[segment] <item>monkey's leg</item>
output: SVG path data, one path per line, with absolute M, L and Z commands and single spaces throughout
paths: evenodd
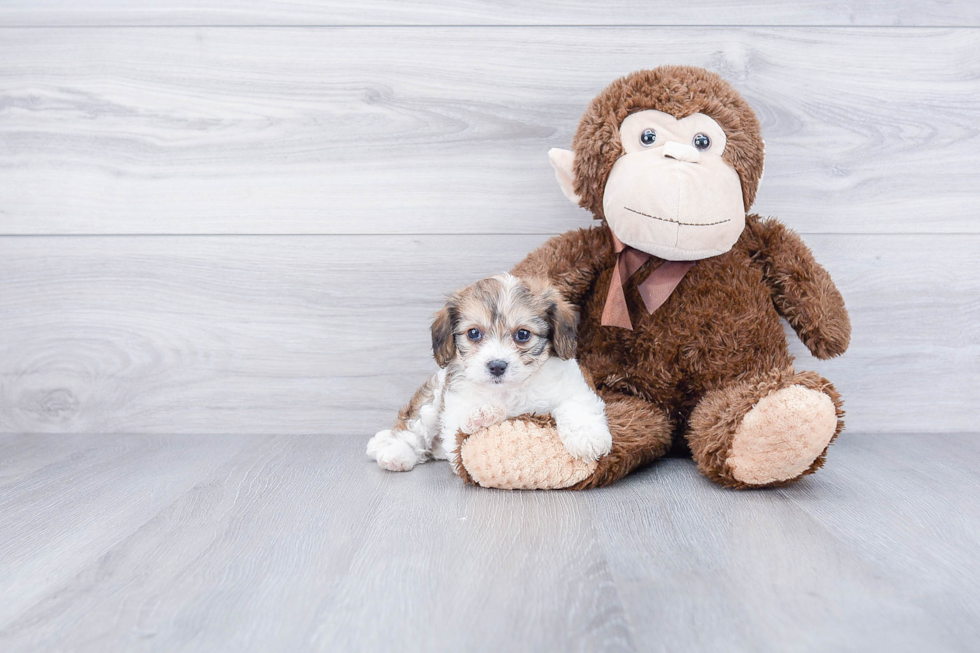
M 600 390 L 599 394 L 606 403 L 606 413 L 612 440 L 612 448 L 609 454 L 599 459 L 596 472 L 570 489 L 583 489 L 601 487 L 615 482 L 642 465 L 648 464 L 666 454 L 671 447 L 673 426 L 664 410 L 641 398 L 620 393 Z
M 707 392 L 701 399 L 689 419 L 687 439 L 700 471 L 714 481 L 728 487 L 742 488 L 785 485 L 815 471 L 823 465 L 827 448 L 844 427 L 841 397 L 831 383 L 813 372 L 797 372 L 791 367 Z
M 607 419 L 612 437 L 612 451 L 597 462 L 574 459 L 564 448 L 551 417 L 522 416 L 459 439 L 460 460 L 459 473 L 464 480 L 484 486 L 505 489 L 586 489 L 610 484 L 639 466 L 663 456 L 670 447 L 672 426 L 665 413 L 658 407 L 639 398 L 618 393 L 599 391 L 606 404 Z

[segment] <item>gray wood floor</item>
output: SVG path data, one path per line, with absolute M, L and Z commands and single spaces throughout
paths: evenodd
M 0 651 L 375 651 L 711 650 L 716 651 L 969 651 L 980 637 L 977 554 L 980 549 L 980 439 L 975 435 L 846 435 L 833 447 L 826 469 L 789 489 L 741 492 L 719 489 L 700 477 L 690 460 L 668 459 L 609 488 L 583 493 L 509 493 L 462 486 L 444 464 L 430 464 L 404 475 L 383 472 L 363 456 L 364 437 L 307 436 L 3 435 L 0 446 Z

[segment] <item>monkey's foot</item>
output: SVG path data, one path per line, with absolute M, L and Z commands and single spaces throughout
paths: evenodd
M 550 417 L 523 416 L 479 431 L 472 435 L 460 434 L 458 440 L 457 473 L 467 482 L 487 487 L 503 489 L 556 489 L 570 487 L 592 476 L 598 463 L 574 458 L 565 448 Z
M 785 484 L 815 471 L 822 465 L 827 447 L 843 426 L 840 398 L 831 384 L 812 372 L 797 373 L 790 369 L 774 372 L 763 377 L 707 393 L 689 419 L 688 441 L 701 471 L 714 480 L 731 487 L 754 487 Z
M 759 485 L 788 480 L 800 476 L 826 448 L 835 433 L 837 422 L 836 410 L 829 396 L 819 391 L 795 385 L 776 391 L 760 400 L 758 404 L 746 414 L 735 434 L 727 464 L 734 478 L 746 484 Z

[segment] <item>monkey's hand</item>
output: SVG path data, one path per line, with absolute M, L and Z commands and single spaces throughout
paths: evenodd
M 757 215 L 748 215 L 746 219 L 745 241 L 755 263 L 761 266 L 765 280 L 770 287 L 777 312 L 786 319 L 813 355 L 821 359 L 828 359 L 842 354 L 847 348 L 850 340 L 851 326 L 842 296 L 826 270 L 817 263 L 811 252 L 798 235 L 774 219 L 761 220 Z

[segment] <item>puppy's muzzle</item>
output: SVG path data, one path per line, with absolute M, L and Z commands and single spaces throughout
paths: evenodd
M 487 367 L 491 375 L 500 378 L 505 372 L 508 365 L 506 361 L 500 360 L 492 360 L 487 363 Z

